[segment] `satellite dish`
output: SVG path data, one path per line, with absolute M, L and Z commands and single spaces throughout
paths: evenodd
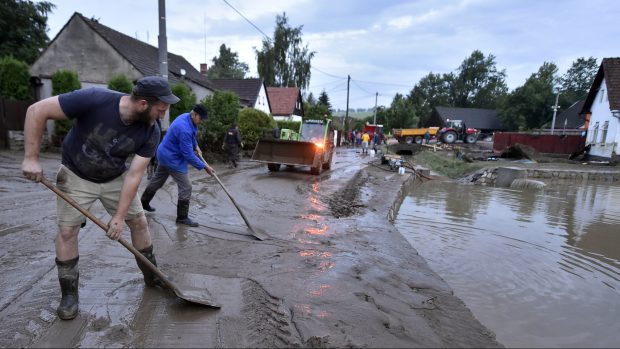
M 181 68 L 180 71 L 181 76 L 185 76 L 186 74 L 186 73 L 185 69 Z

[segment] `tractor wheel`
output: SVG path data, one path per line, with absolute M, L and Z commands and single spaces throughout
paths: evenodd
M 410 144 L 414 142 L 414 138 L 412 136 L 408 136 L 406 137 L 405 138 L 405 143 Z
M 310 172 L 314 175 L 320 175 L 322 171 L 322 165 L 320 165 L 316 167 L 311 167 Z
M 457 138 L 456 132 L 452 131 L 448 131 L 443 134 L 442 141 L 447 144 L 450 144 L 455 143 L 455 142 Z
M 420 144 L 422 144 L 423 139 L 422 136 L 416 136 L 415 139 L 415 143 Z
M 465 141 L 467 143 L 472 144 L 476 143 L 477 139 L 477 135 L 475 134 L 470 134 L 466 136 Z
M 276 163 L 268 163 L 267 166 L 269 171 L 275 172 L 279 171 L 280 167 L 280 164 Z
M 329 170 L 331 167 L 333 154 L 334 153 L 330 154 L 329 160 L 325 163 L 322 166 L 323 170 Z

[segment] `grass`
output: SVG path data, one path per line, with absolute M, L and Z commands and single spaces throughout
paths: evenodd
M 444 151 L 434 152 L 429 150 L 425 150 L 415 154 L 413 161 L 428 168 L 433 171 L 450 178 L 459 178 L 476 171 L 485 166 L 483 163 L 471 163 L 455 159 L 453 153 Z

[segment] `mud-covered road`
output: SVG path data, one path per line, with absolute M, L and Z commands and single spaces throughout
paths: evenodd
M 31 182 L 20 176 L 21 152 L 0 151 L 0 273 L 0 347 L 486 347 L 498 347 L 493 334 L 478 322 L 460 300 L 453 296 L 450 288 L 426 263 L 389 222 L 389 211 L 399 206 L 405 184 L 413 182 L 411 175 L 400 175 L 369 163 L 378 163 L 377 158 L 362 155 L 354 149 L 338 148 L 331 170 L 317 177 L 309 174 L 307 169 L 284 169 L 277 173 L 268 173 L 266 166 L 246 161 L 236 170 L 218 167 L 219 176 L 253 226 L 269 234 L 273 239 L 259 241 L 250 236 L 242 218 L 218 183 L 204 174 L 190 169 L 194 186 L 190 217 L 201 224 L 196 228 L 176 226 L 176 185 L 170 179 L 151 203 L 158 210 L 148 216 L 160 269 L 181 287 L 185 285 L 207 289 L 222 308 L 214 309 L 185 302 L 169 292 L 145 287 L 132 254 L 119 244 L 106 238 L 100 228 L 90 221 L 80 234 L 80 315 L 72 321 L 59 320 L 55 313 L 60 297 L 54 258 L 55 218 L 55 195 L 41 184 Z M 58 153 L 42 153 L 44 173 L 52 179 L 60 162 Z M 91 210 L 106 223 L 109 217 L 98 202 Z

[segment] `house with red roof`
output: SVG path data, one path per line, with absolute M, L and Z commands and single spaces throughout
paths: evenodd
M 271 109 L 272 115 L 275 120 L 290 121 L 297 121 L 301 122 L 304 115 L 303 102 L 300 89 L 296 87 L 267 87 L 267 93 Z

